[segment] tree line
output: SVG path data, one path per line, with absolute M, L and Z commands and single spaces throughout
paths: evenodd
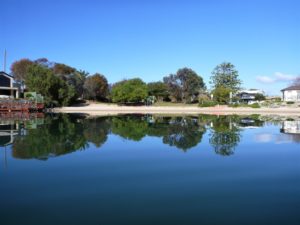
M 123 104 L 150 104 L 159 101 L 180 102 L 185 103 L 210 102 L 212 96 L 214 102 L 223 103 L 228 103 L 230 93 L 236 93 L 241 87 L 242 82 L 239 78 L 238 72 L 233 64 L 225 62 L 215 67 L 210 78 L 210 84 L 213 90 L 209 91 L 202 77 L 193 70 L 189 68 L 181 68 L 176 73 L 167 75 L 160 81 L 145 83 L 141 78 L 125 79 L 110 85 L 105 76 L 99 73 L 91 74 L 83 70 L 79 70 L 66 64 L 55 62 L 51 62 L 45 58 L 41 58 L 36 60 L 22 59 L 14 62 L 11 66 L 11 70 L 12 74 L 22 90 L 38 92 L 44 96 L 46 105 L 61 106 L 65 106 L 73 104 L 80 99 L 93 100 Z

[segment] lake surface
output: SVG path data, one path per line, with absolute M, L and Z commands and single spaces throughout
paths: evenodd
M 172 116 L 132 115 L 90 118 L 84 115 L 33 115 L 17 119 L 4 115 L 0 120 L 0 224 L 6 225 L 15 224 L 41 225 L 46 224 L 131 224 L 162 224 L 166 225 L 203 224 L 276 224 L 285 225 L 300 224 L 300 117 L 287 118 L 259 116 L 217 116 L 207 115 L 176 117 Z

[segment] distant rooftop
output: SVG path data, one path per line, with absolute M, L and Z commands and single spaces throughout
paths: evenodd
M 300 85 L 294 85 L 292 86 L 291 86 L 281 90 L 282 91 L 295 90 L 300 90 Z

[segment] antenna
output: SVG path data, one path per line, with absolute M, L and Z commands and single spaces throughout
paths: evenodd
M 6 57 L 7 55 L 6 50 L 5 48 L 4 55 L 4 72 L 6 72 Z

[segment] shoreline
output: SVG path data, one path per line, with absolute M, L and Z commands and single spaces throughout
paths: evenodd
M 300 107 L 294 108 L 283 107 L 279 108 L 251 108 L 245 107 L 237 108 L 233 108 L 226 106 L 206 107 L 184 106 L 181 107 L 177 106 L 123 106 L 104 104 L 91 104 L 86 106 L 75 106 L 56 108 L 53 109 L 52 112 L 57 113 L 83 113 L 93 115 L 107 115 L 130 114 L 202 114 L 225 115 L 248 115 L 252 114 L 271 115 L 300 115 Z

